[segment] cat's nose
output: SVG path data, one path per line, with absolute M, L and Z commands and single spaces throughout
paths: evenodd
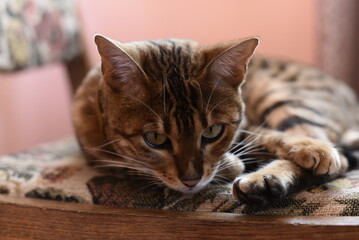
M 198 178 L 192 179 L 181 179 L 182 183 L 186 186 L 188 187 L 192 187 L 196 186 L 199 182 L 201 178 L 199 176 Z
M 184 164 L 179 166 L 178 173 L 178 177 L 181 182 L 186 186 L 190 188 L 196 186 L 200 181 L 202 177 L 203 173 L 203 168 L 202 164 L 199 163 L 194 161 L 189 161 L 187 165 L 187 166 Z

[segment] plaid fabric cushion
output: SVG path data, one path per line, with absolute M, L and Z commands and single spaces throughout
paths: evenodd
M 0 70 L 11 70 L 29 67 L 43 64 L 51 61 L 71 59 L 80 52 L 80 48 L 78 32 L 78 25 L 75 12 L 75 5 L 73 0 L 63 0 L 59 1 L 45 0 L 0 0 Z
M 359 216 L 359 170 L 350 171 L 344 176 L 323 185 L 306 189 L 288 198 L 277 200 L 270 205 L 262 208 L 248 206 L 233 199 L 230 185 L 212 185 L 194 195 L 187 195 L 162 187 L 155 187 L 145 180 L 128 175 L 124 172 L 110 173 L 88 167 L 85 160 L 80 151 L 76 141 L 72 139 L 67 139 L 59 142 L 47 145 L 28 151 L 9 156 L 0 157 L 0 194 L 18 197 L 25 197 L 111 206 L 134 208 L 167 209 L 182 211 L 222 212 L 238 214 L 281 215 L 304 216 L 308 215 L 315 216 Z

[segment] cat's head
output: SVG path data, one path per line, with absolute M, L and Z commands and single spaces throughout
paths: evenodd
M 191 192 L 198 191 L 210 182 L 234 140 L 237 128 L 243 117 L 244 105 L 241 96 L 241 86 L 244 81 L 247 65 L 258 43 L 258 38 L 253 38 L 220 44 L 213 46 L 202 46 L 195 41 L 187 40 L 167 40 L 121 43 L 102 36 L 98 35 L 94 38 L 101 58 L 103 78 L 99 93 L 102 123 L 106 140 L 112 142 L 112 146 L 119 158 L 120 165 L 136 169 L 144 174 L 152 176 L 171 188 L 183 192 Z

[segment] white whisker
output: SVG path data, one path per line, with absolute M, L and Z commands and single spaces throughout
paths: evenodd
M 246 161 L 245 164 L 254 163 L 264 162 L 261 160 L 252 160 L 250 161 Z
M 249 143 L 245 145 L 241 145 L 239 144 L 231 148 L 230 151 L 235 150 L 233 149 L 240 147 L 238 146 L 242 146 L 238 149 L 236 150 L 231 154 L 235 154 L 238 153 L 242 151 L 248 151 L 259 146 L 261 146 L 261 144 L 253 144 Z
M 166 80 L 164 76 L 162 80 L 163 96 L 163 101 L 164 115 L 167 116 L 166 105 L 166 93 L 165 95 L 166 91 Z
M 198 88 L 200 93 L 202 105 L 200 106 L 204 107 L 203 100 L 203 95 L 200 84 L 196 81 L 197 84 L 196 85 Z
M 217 177 L 219 176 L 215 176 L 212 180 L 212 182 L 214 182 L 216 184 L 220 184 L 220 185 L 224 184 L 228 184 L 229 182 L 229 178 L 227 181 L 222 179 L 218 179 Z
M 261 53 L 267 64 L 271 63 L 270 62 L 267 56 L 264 51 L 264 50 L 261 49 L 263 48 L 259 48 L 259 50 Z
M 96 151 L 108 145 L 121 140 L 122 139 L 117 139 L 110 141 L 104 144 L 100 145 L 96 147 L 86 148 L 86 150 L 92 151 Z
M 246 138 L 245 138 L 240 142 L 245 142 L 255 135 L 256 136 L 258 136 L 252 140 L 257 139 L 257 137 L 264 136 L 263 134 L 258 133 L 258 132 L 263 126 L 267 121 L 267 120 L 264 121 L 258 126 L 253 130 L 255 131 L 251 131 L 243 129 L 239 130 L 241 132 L 249 134 Z
M 238 155 L 236 156 L 239 157 L 245 155 L 262 155 L 269 156 L 273 156 L 273 154 L 266 152 L 248 152 L 250 153 L 246 153 Z
M 232 127 L 236 128 L 239 127 L 235 124 L 228 122 L 229 121 L 219 120 L 222 122 L 232 126 Z
M 241 129 L 238 131 L 252 135 L 260 136 L 264 136 L 264 134 L 258 133 L 257 133 L 250 131 L 242 129 Z
M 107 150 L 101 149 L 98 150 L 100 151 L 111 154 L 115 156 L 116 156 L 127 159 L 140 164 L 147 166 L 149 166 L 149 164 L 138 160 L 131 157 L 126 156 L 121 154 L 115 153 Z
M 134 192 L 137 193 L 144 190 L 149 188 L 153 186 L 160 187 L 166 186 L 165 184 L 160 181 L 154 181 L 148 184 L 143 186 L 136 191 Z
M 96 168 L 126 168 L 136 170 L 143 172 L 147 172 L 150 173 L 152 172 L 148 170 L 150 169 L 142 168 L 134 165 L 130 165 L 114 164 L 103 164 L 94 166 Z
M 258 158 L 253 157 L 251 158 L 245 158 L 240 160 L 245 163 L 246 162 L 257 159 Z
M 215 105 L 214 104 L 214 108 L 213 106 L 212 108 L 207 115 L 210 116 L 213 110 L 221 104 L 226 101 L 230 100 L 232 97 L 231 98 L 227 98 L 220 101 Z
M 148 109 L 162 122 L 162 118 L 147 104 L 139 99 L 131 95 L 129 95 L 129 96 L 142 104 Z
M 252 147 L 244 149 L 239 150 L 233 153 L 234 155 L 239 156 L 244 155 L 248 153 L 255 152 L 253 151 L 258 151 L 265 150 L 265 148 L 261 147 L 262 148 L 258 148 L 258 146 L 253 146 L 255 147 Z
M 215 85 L 213 87 L 208 100 L 207 103 L 207 105 L 205 111 L 207 114 L 208 110 L 209 104 L 215 89 L 216 88 L 219 81 L 219 77 L 216 81 Z

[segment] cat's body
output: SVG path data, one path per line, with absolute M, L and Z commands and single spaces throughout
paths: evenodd
M 73 111 L 74 121 L 78 139 L 90 164 L 102 166 L 131 168 L 159 182 L 181 192 L 196 192 L 214 180 L 234 180 L 234 196 L 245 202 L 263 204 L 276 197 L 284 196 L 298 189 L 337 177 L 348 169 L 348 159 L 333 146 L 342 146 L 347 149 L 357 147 L 359 136 L 356 131 L 359 123 L 355 96 L 347 87 L 314 69 L 293 63 L 255 59 L 250 64 L 245 83 L 246 67 L 258 43 L 256 38 L 204 47 L 191 40 L 173 40 L 151 41 L 123 44 L 97 35 L 96 41 L 102 60 L 102 68 L 96 67 L 89 74 L 76 94 Z M 257 157 L 246 162 L 255 164 L 258 170 L 244 174 L 244 163 L 239 159 Z

